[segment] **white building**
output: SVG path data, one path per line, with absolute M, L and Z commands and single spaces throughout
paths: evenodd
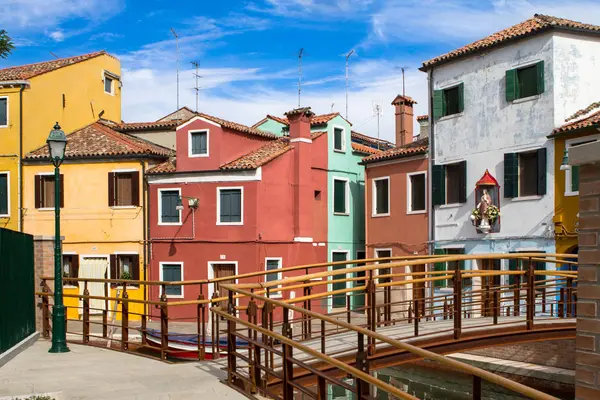
M 564 124 L 565 118 L 600 98 L 600 27 L 537 14 L 533 18 L 483 39 L 425 62 L 421 70 L 428 72 L 431 98 L 429 120 L 431 124 L 430 154 L 432 211 L 430 221 L 430 237 L 437 253 L 475 253 L 534 251 L 555 252 L 555 241 L 553 237 L 554 193 L 554 153 L 552 140 L 546 139 L 553 129 Z M 480 233 L 473 224 L 469 216 L 481 197 L 475 195 L 475 185 L 487 169 L 495 177 L 500 186 L 495 205 L 499 206 L 501 215 L 492 233 Z M 489 268 L 506 269 L 518 267 L 514 263 L 502 265 L 498 262 Z M 477 265 L 466 265 L 472 268 L 483 268 Z

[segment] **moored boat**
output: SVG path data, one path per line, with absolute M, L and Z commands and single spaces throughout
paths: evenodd
M 169 357 L 184 360 L 198 360 L 198 337 L 194 334 L 185 334 L 173 332 L 168 334 L 168 343 Z M 161 346 L 161 333 L 159 330 L 149 329 L 146 332 L 146 338 L 148 343 L 159 350 Z M 204 341 L 205 359 L 213 359 L 218 357 L 213 354 L 213 342 L 209 337 Z M 228 342 L 226 338 L 220 338 L 216 346 L 218 349 L 220 358 L 226 356 L 227 352 Z M 241 340 L 236 340 L 236 347 L 241 348 L 248 347 L 248 342 Z

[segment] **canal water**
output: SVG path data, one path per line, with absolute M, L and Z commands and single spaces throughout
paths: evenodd
M 420 399 L 449 400 L 472 400 L 472 378 L 460 373 L 438 368 L 432 363 L 430 367 L 425 363 L 412 364 L 381 370 L 375 373 L 377 378 L 398 388 Z M 514 400 L 527 398 L 499 386 L 482 381 L 482 398 L 492 400 Z M 568 388 L 561 391 L 551 387 L 550 381 L 547 386 L 542 385 L 534 388 L 564 400 L 574 399 L 574 388 Z M 330 398 L 334 400 L 345 400 L 352 397 L 341 387 L 335 386 L 330 389 Z M 378 400 L 393 400 L 386 392 L 376 391 L 373 396 Z M 531 382 L 522 382 L 527 385 L 532 386 Z

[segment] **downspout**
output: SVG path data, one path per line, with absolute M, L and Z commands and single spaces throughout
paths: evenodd
M 148 234 L 147 230 L 149 226 L 147 219 L 149 216 L 147 204 L 147 189 L 146 168 L 144 160 L 140 160 L 141 167 L 142 171 L 142 204 L 144 209 L 143 218 L 143 280 L 146 281 L 147 279 L 147 261 L 149 258 L 147 250 L 149 246 L 147 242 Z M 146 284 L 143 294 L 144 297 L 143 300 L 146 301 L 148 296 L 148 287 Z
M 435 244 L 435 207 L 433 204 L 432 189 L 433 177 L 432 172 L 435 159 L 435 149 L 433 107 L 433 91 L 434 87 L 433 82 L 433 68 L 428 71 L 428 96 L 429 118 L 429 147 L 428 174 L 430 182 L 428 186 L 428 193 L 430 201 L 428 222 L 429 226 L 429 253 L 430 255 L 434 254 Z M 433 296 L 434 289 L 431 285 L 429 288 L 429 297 Z M 430 269 L 433 269 L 430 263 Z
M 18 170 L 18 227 L 18 231 L 21 232 L 23 231 L 23 182 L 22 176 L 23 168 L 22 160 L 23 158 L 23 92 L 26 86 L 25 84 L 21 84 L 20 88 L 19 97 L 19 145 Z

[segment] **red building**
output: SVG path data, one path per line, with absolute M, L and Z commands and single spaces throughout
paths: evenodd
M 176 130 L 176 158 L 148 170 L 150 208 L 149 224 L 151 251 L 148 280 L 186 281 L 197 280 L 326 261 L 327 219 L 327 136 L 320 132 L 310 132 L 310 121 L 313 114 L 308 107 L 287 112 L 290 123 L 289 137 L 280 138 L 270 133 L 200 113 L 178 126 Z M 200 292 L 196 286 L 167 287 L 167 296 L 176 299 L 196 300 Z M 170 310 L 170 316 L 184 316 L 195 310 L 183 308 Z M 150 299 L 155 299 L 161 295 L 158 288 L 150 292 Z M 212 297 L 215 289 L 211 284 L 204 296 Z M 278 275 L 272 274 L 267 279 L 277 279 Z
M 361 164 L 365 165 L 366 246 L 367 258 L 423 254 L 428 254 L 428 224 L 427 173 L 428 167 L 427 154 L 428 150 L 427 119 L 419 117 L 419 122 L 422 126 L 419 135 L 413 141 L 413 105 L 417 102 L 406 96 L 397 96 L 392 103 L 396 111 L 396 147 L 364 158 Z M 394 300 L 411 298 L 409 293 L 405 296 L 398 296 Z

